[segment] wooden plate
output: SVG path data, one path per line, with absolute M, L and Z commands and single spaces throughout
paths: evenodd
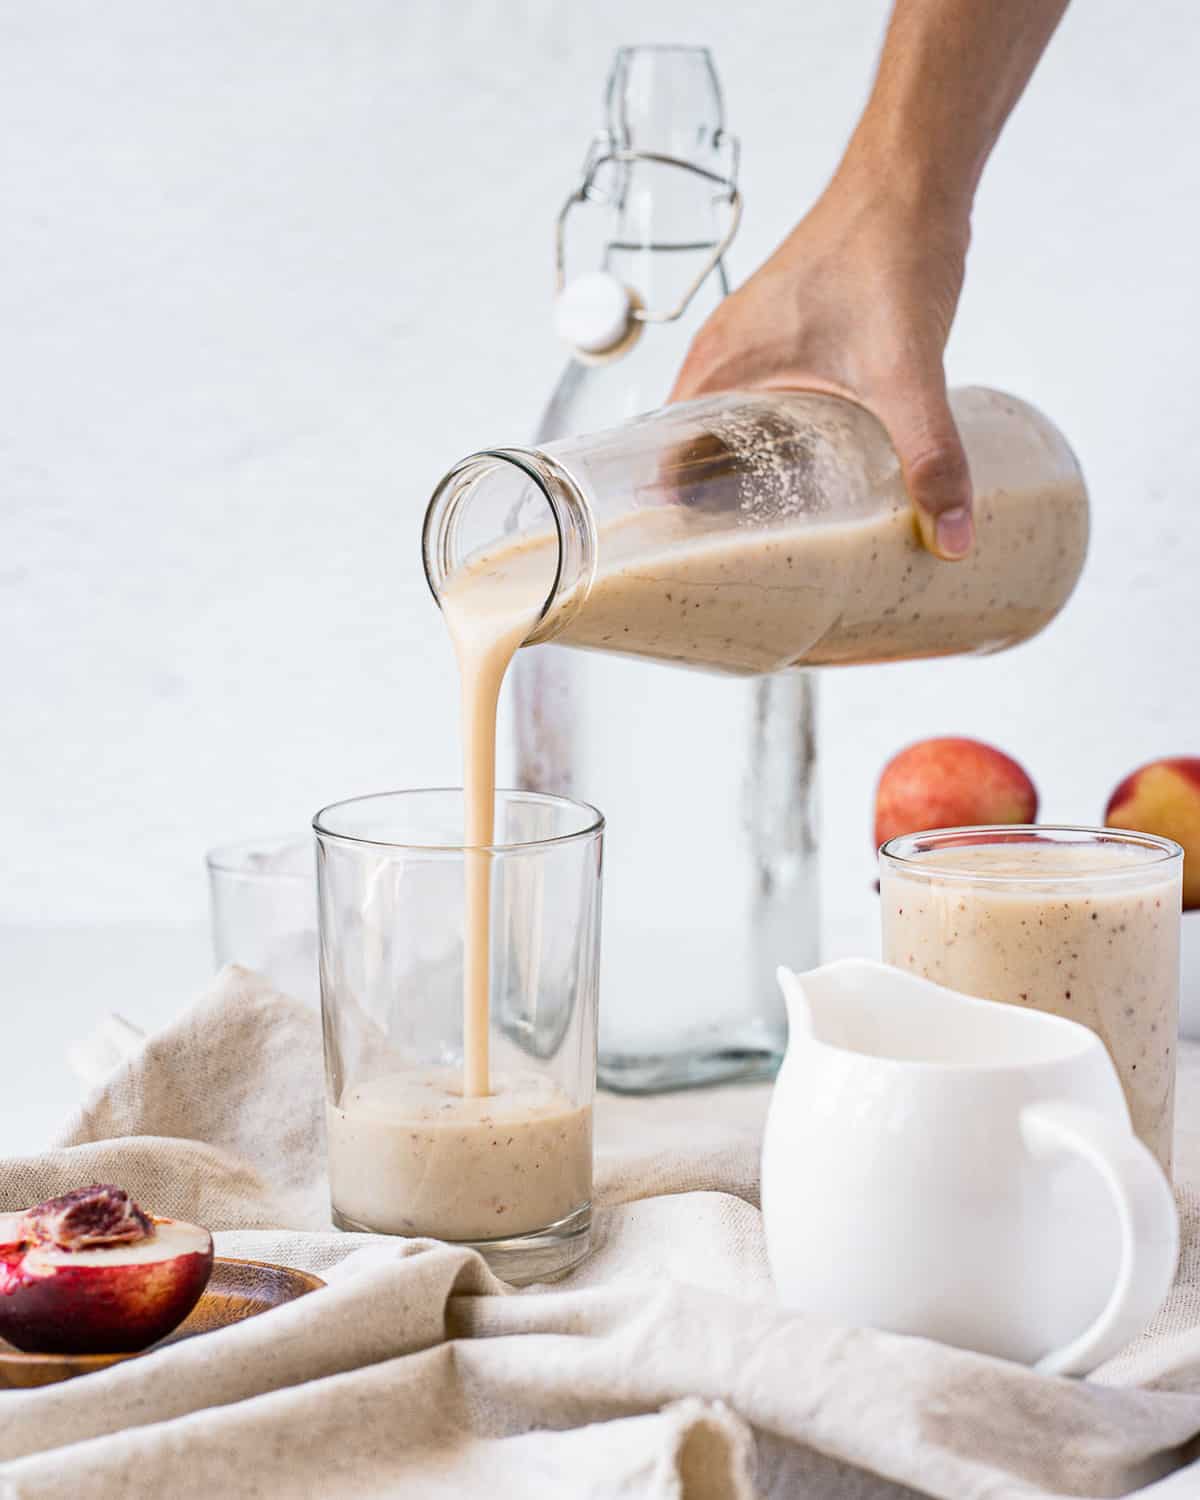
M 217 1257 L 206 1289 L 187 1319 L 167 1337 L 149 1349 L 135 1353 L 75 1355 L 25 1353 L 16 1350 L 0 1339 L 0 1389 L 30 1388 L 59 1382 L 151 1353 L 177 1341 L 228 1327 L 325 1286 L 321 1279 L 309 1273 L 271 1263 Z

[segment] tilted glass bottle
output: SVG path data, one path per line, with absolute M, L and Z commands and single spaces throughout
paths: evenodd
M 445 475 L 427 509 L 423 541 L 426 572 L 436 598 L 452 576 L 477 582 L 534 619 L 523 645 L 549 642 L 744 676 L 807 667 L 883 662 L 1002 650 L 1032 637 L 1061 611 L 1081 574 L 1089 537 L 1089 506 L 1082 474 L 1067 441 L 1046 417 L 1018 398 L 979 386 L 952 390 L 949 401 L 965 448 L 975 491 L 976 546 L 962 562 L 941 562 L 921 547 L 894 450 L 880 422 L 854 402 L 814 392 L 735 392 L 663 408 L 614 429 L 529 449 L 497 449 L 470 455 Z M 626 747 L 632 759 L 643 756 L 640 726 Z

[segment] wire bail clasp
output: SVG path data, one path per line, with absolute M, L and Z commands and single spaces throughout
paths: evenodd
M 709 275 L 720 265 L 740 226 L 743 202 L 737 183 L 740 152 L 738 138 L 720 131 L 715 144 L 729 147 L 730 165 L 726 176 L 671 154 L 616 148 L 607 131 L 594 138 L 586 156 L 580 182 L 566 200 L 557 217 L 555 242 L 556 318 L 560 333 L 585 359 L 610 358 L 625 351 L 647 323 L 669 323 L 680 319 Z M 575 206 L 588 203 L 611 205 L 621 202 L 626 168 L 638 163 L 649 163 L 691 173 L 722 190 L 714 202 L 728 205 L 727 226 L 686 288 L 668 309 L 651 309 L 609 272 L 588 272 L 567 282 L 567 223 Z M 626 249 L 664 250 L 699 249 L 709 246 L 708 240 L 692 244 L 661 244 L 652 241 Z M 620 174 L 616 191 L 608 191 L 597 182 L 602 170 L 611 167 Z

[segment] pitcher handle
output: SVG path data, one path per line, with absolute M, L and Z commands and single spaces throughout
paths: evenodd
M 1062 1102 L 1028 1104 L 1021 1112 L 1020 1127 L 1026 1146 L 1037 1159 L 1070 1151 L 1095 1168 L 1110 1190 L 1118 1216 L 1121 1244 L 1120 1261 L 1114 1286 L 1107 1303 L 1092 1325 L 1073 1341 L 1039 1359 L 1034 1369 L 1048 1375 L 1086 1374 L 1141 1333 L 1162 1304 L 1174 1278 L 1179 1246 L 1178 1216 L 1171 1188 L 1155 1157 L 1131 1131 L 1092 1109 Z

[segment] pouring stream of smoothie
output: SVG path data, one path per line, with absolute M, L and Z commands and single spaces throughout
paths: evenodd
M 530 602 L 531 590 L 536 593 L 536 580 L 493 571 L 484 558 L 448 584 L 441 602 L 460 673 L 464 777 L 465 912 L 464 923 L 464 1096 L 483 1097 L 489 1094 L 489 998 L 491 903 L 491 846 L 495 840 L 495 778 L 497 709 L 501 684 L 512 658 L 529 633 L 539 613 L 544 590 Z

